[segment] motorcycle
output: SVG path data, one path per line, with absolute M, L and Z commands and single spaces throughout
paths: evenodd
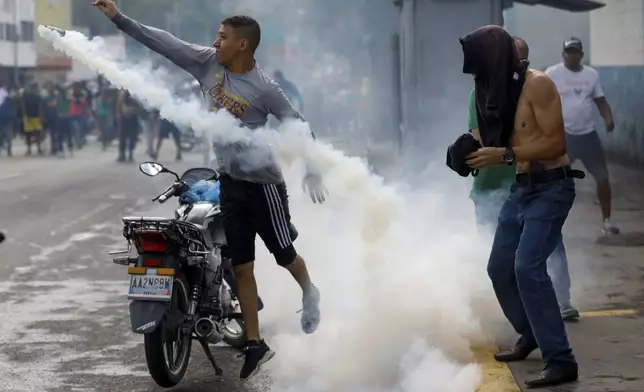
M 130 281 L 128 297 L 131 301 L 129 308 L 132 332 L 144 335 L 145 356 L 150 374 L 159 386 L 169 388 L 179 383 L 184 376 L 189 362 L 193 340 L 198 340 L 218 376 L 222 374 L 208 345 L 223 342 L 236 349 L 242 349 L 246 343 L 244 327 L 235 291 L 236 286 L 232 266 L 226 255 L 226 241 L 219 204 L 199 201 L 199 203 L 181 203 L 173 218 L 135 217 L 123 217 L 123 235 L 127 241 L 128 249 L 109 253 L 115 255 L 130 253 L 134 245 L 137 255 L 114 257 L 114 264 L 127 266 Z M 173 197 L 180 197 L 191 185 L 200 180 L 217 178 L 217 172 L 208 168 L 195 168 L 187 170 L 181 177 L 156 162 L 145 162 L 140 165 L 140 171 L 149 176 L 167 173 L 175 176 L 176 180 L 166 191 L 152 200 L 164 203 Z

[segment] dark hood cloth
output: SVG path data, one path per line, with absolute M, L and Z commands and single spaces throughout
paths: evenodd
M 474 138 L 472 134 L 467 133 L 458 137 L 454 143 L 448 147 L 446 161 L 447 166 L 457 173 L 462 177 L 466 177 L 470 175 L 471 172 L 474 177 L 479 172 L 470 168 L 465 162 L 467 156 L 476 151 L 482 147 L 479 141 Z
M 459 40 L 464 54 L 463 73 L 475 75 L 475 92 L 477 112 L 477 117 L 482 145 L 486 147 L 508 147 L 510 138 L 514 127 L 514 122 L 517 105 L 525 80 L 525 75 L 529 63 L 520 61 L 516 49 L 513 37 L 504 29 L 498 26 L 491 25 L 482 27 L 468 34 Z

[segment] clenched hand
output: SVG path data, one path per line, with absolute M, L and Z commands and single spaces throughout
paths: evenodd
M 114 1 L 108 0 L 97 0 L 92 3 L 93 6 L 99 9 L 110 19 L 111 19 L 116 16 L 119 12 L 118 8 L 115 3 Z
M 503 159 L 503 155 L 505 151 L 505 148 L 489 147 L 483 147 L 472 153 L 466 157 L 466 163 L 470 168 L 475 169 L 479 169 L 492 166 L 500 165 L 504 163 Z
M 328 191 L 325 187 L 322 180 L 321 176 L 319 174 L 311 173 L 307 173 L 303 180 L 302 184 L 302 188 L 304 192 L 308 191 L 313 202 L 321 204 L 325 202 Z

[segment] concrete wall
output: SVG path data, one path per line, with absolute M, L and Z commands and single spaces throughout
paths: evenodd
M 590 41 L 590 13 L 574 13 L 539 5 L 533 6 L 521 4 L 515 4 L 512 8 L 505 10 L 505 27 L 510 32 L 525 39 L 530 47 L 530 56 L 532 68 L 543 69 L 554 64 L 561 62 L 562 45 L 564 40 L 572 36 L 580 38 L 584 44 L 587 60 L 592 52 Z
M 593 66 L 639 66 L 644 65 L 644 0 L 613 0 L 607 2 L 607 6 L 591 14 L 591 62 Z
M 502 17 L 501 0 L 405 0 L 402 6 L 400 25 L 400 57 L 403 142 L 403 153 L 407 159 L 418 158 L 418 163 L 427 162 L 428 154 L 435 151 L 444 152 L 444 148 L 460 134 L 467 130 L 467 108 L 468 94 L 473 85 L 472 76 L 462 74 L 462 49 L 458 39 L 467 33 L 483 25 L 494 24 L 503 25 Z
M 604 8 L 591 13 L 591 65 L 597 69 L 607 99 L 613 110 L 617 129 L 611 134 L 605 134 L 601 121 L 597 122 L 607 151 L 644 165 L 644 117 L 643 113 L 644 99 L 644 0 L 610 0 Z

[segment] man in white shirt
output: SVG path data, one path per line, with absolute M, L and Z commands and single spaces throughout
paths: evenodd
M 556 85 L 561 98 L 567 143 L 567 151 L 571 162 L 579 159 L 594 178 L 597 184 L 597 193 L 603 217 L 602 234 L 619 234 L 619 230 L 611 221 L 611 189 L 608 170 L 603 148 L 595 127 L 593 106 L 596 106 L 604 121 L 607 132 L 611 132 L 615 129 L 611 109 L 604 96 L 597 72 L 592 68 L 582 65 L 581 61 L 584 56 L 582 42 L 577 38 L 572 37 L 564 42 L 562 57 L 564 62 L 546 69 L 546 73 Z

